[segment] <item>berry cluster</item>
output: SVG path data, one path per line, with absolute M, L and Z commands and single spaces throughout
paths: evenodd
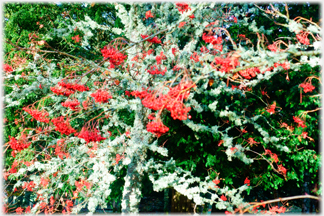
M 179 12 L 184 13 L 182 12 L 186 12 L 190 10 L 191 10 L 191 9 L 188 4 L 184 3 L 176 3 L 177 9 L 178 7 Z
M 152 121 L 154 122 L 149 122 L 147 125 L 147 131 L 148 131 L 154 134 L 158 137 L 160 137 L 160 136 L 170 130 L 169 129 L 169 128 L 164 125 L 163 124 L 161 121 Z
M 50 89 L 53 93 L 57 95 L 68 96 L 75 93 L 75 92 L 64 88 L 57 86 L 53 86 L 55 87 L 50 87 Z
M 138 91 L 136 90 L 131 92 L 131 94 L 132 96 L 137 97 L 141 99 L 145 98 L 148 94 L 148 92 L 143 89 L 143 91 Z
M 177 53 L 177 48 L 172 48 L 171 51 L 172 49 L 172 53 L 175 57 L 176 51 Z
M 9 169 L 9 173 L 16 173 L 17 171 L 16 167 L 18 166 L 18 161 L 16 160 L 15 159 L 10 170 Z
M 151 18 L 153 18 L 153 16 L 151 12 L 151 10 L 150 10 L 145 13 L 145 17 L 146 19 Z
M 77 36 L 72 37 L 72 41 L 73 40 L 77 43 L 81 42 L 80 41 L 80 39 L 79 35 L 75 35 Z
M 75 93 L 75 91 L 83 92 L 84 91 L 88 91 L 89 89 L 89 88 L 83 85 L 77 84 L 65 83 L 63 80 L 58 83 L 58 86 L 50 87 L 51 91 L 57 95 L 68 96 Z
M 299 35 L 298 33 L 296 36 L 299 42 L 305 45 L 310 45 L 310 40 L 309 42 L 308 35 L 309 33 L 301 31 Z
M 304 121 L 297 117 L 293 116 L 293 118 L 294 122 L 298 124 L 299 127 L 305 128 L 306 126 Z
M 45 178 L 41 177 L 40 181 L 40 185 L 44 188 L 47 188 L 47 184 L 48 185 L 50 180 Z
M 12 66 L 8 65 L 9 64 L 5 64 L 4 63 L 3 68 L 4 71 L 9 73 L 13 71 L 13 70 Z
M 268 44 L 268 49 L 273 52 L 276 52 L 278 49 L 276 45 L 274 44 L 270 44 L 269 46 Z
M 130 97 L 131 95 L 131 93 L 127 90 L 126 89 L 125 94 L 126 96 Z
M 271 113 L 269 114 L 274 114 L 275 112 L 276 104 L 275 101 L 272 105 L 271 104 L 269 109 L 267 109 L 267 112 Z
M 63 102 L 60 104 L 64 107 L 67 107 L 73 110 L 77 110 L 79 109 L 75 107 L 81 104 L 80 103 L 77 99 L 72 100 L 74 101 L 70 100 L 68 100 L 64 102 Z
M 156 36 L 152 38 L 147 40 L 147 41 L 152 43 L 159 44 L 161 43 L 161 40 L 156 37 L 158 36 Z M 150 36 L 146 35 L 143 35 L 141 34 L 142 39 L 145 39 Z
M 186 23 L 187 22 L 180 22 L 178 28 L 182 28 Z
M 82 191 L 83 186 L 87 186 L 85 187 L 89 190 L 91 188 L 91 184 L 88 182 L 84 180 L 81 180 L 78 182 L 79 181 L 75 181 L 75 186 L 77 187 L 77 191 Z
M 63 156 L 66 156 L 64 157 L 69 158 L 70 154 L 69 156 L 69 153 L 66 153 L 62 150 L 65 148 L 65 144 L 64 139 L 61 139 L 57 141 L 57 144 L 52 146 L 53 147 L 55 147 L 55 155 L 56 155 L 62 160 L 63 160 Z
M 197 53 L 198 52 L 194 52 L 190 57 L 190 59 L 194 60 L 195 62 L 199 62 L 199 57 Z
M 302 89 L 303 87 L 303 90 L 305 93 L 310 92 L 312 92 L 315 88 L 311 83 L 305 82 L 307 83 L 303 83 L 299 85 Z
M 167 70 L 167 69 L 166 67 L 163 71 L 158 68 L 158 67 L 154 65 L 155 66 L 151 66 L 151 68 L 147 70 L 147 72 L 153 75 L 158 74 L 164 75 Z
M 65 213 L 70 214 L 71 212 L 71 206 L 72 208 L 74 204 L 73 203 L 71 200 L 67 200 L 66 202 L 66 206 L 64 210 L 62 212 L 64 215 Z
M 116 159 L 115 157 L 116 165 L 117 165 L 122 158 L 123 160 L 123 158 L 120 154 L 116 154 Z
M 12 149 L 20 152 L 21 151 L 29 147 L 31 143 L 31 142 L 28 143 L 25 135 L 22 135 L 18 141 L 14 138 L 16 137 L 9 137 L 10 139 L 9 144 Z
M 223 43 L 222 42 L 222 37 L 220 36 L 214 37 L 216 36 L 210 35 L 205 34 L 207 33 L 203 33 L 202 39 L 207 43 L 210 43 L 214 45 L 219 44 Z
M 105 47 L 101 50 L 102 56 L 103 54 L 104 59 L 109 59 L 110 65 L 111 63 L 110 68 L 114 68 L 116 64 L 116 66 L 117 66 L 123 63 L 123 62 L 127 57 L 128 56 L 124 55 L 121 53 L 116 49 L 112 47 L 109 47 L 107 50 L 107 47 Z
M 70 133 L 75 133 L 76 131 L 76 130 L 72 128 L 69 122 L 69 118 L 67 118 L 64 122 L 64 118 L 65 117 L 61 116 L 60 117 L 52 119 L 51 121 L 55 126 L 56 127 L 55 130 L 59 132 L 63 135 L 63 134 L 68 135 L 72 134 Z
M 80 92 L 89 91 L 89 88 L 86 86 L 78 84 L 65 83 L 62 79 L 59 83 L 58 81 L 58 85 L 66 89 L 73 91 L 78 91 Z
M 187 115 L 191 108 L 187 107 L 183 104 L 183 100 L 186 100 L 189 96 L 190 92 L 190 88 L 194 87 L 192 81 L 186 82 L 180 82 L 176 87 L 170 88 L 169 92 L 165 95 L 161 94 L 157 96 L 156 94 L 149 90 L 145 90 L 141 92 L 137 91 L 133 91 L 131 94 L 136 97 L 142 98 L 142 104 L 149 109 L 158 110 L 165 108 L 171 112 L 171 117 L 174 119 L 185 120 L 187 119 Z
M 240 65 L 240 64 L 237 58 L 227 57 L 228 58 L 215 57 L 214 61 L 211 64 L 212 67 L 216 69 L 219 69 L 219 71 L 224 72 L 229 72 L 234 69 L 238 66 Z
M 208 53 L 210 51 L 204 46 L 203 45 L 200 49 L 201 53 Z
M 38 121 L 41 122 L 49 123 L 49 118 L 45 118 L 47 117 L 50 116 L 48 115 L 50 114 L 45 111 L 40 111 L 36 109 L 34 110 L 30 109 L 26 107 L 24 107 L 23 110 L 30 114 L 34 118 Z
M 174 72 L 175 71 L 178 71 L 182 68 L 180 66 L 176 65 L 173 67 Z
M 108 94 L 110 93 L 101 89 L 98 89 L 96 92 L 91 94 L 90 96 L 92 96 L 95 100 L 95 102 L 100 103 L 108 103 L 108 100 L 113 98 L 112 97 L 110 94 Z
M 162 59 L 163 60 L 166 60 L 167 59 L 165 55 L 164 56 L 163 51 L 161 51 L 160 55 L 156 56 L 156 58 L 157 64 L 161 64 Z
M 268 155 L 269 154 L 272 159 L 273 159 L 275 163 L 278 163 L 279 161 L 277 154 L 271 152 L 271 150 L 265 149 L 265 155 Z
M 239 72 L 240 75 L 246 79 L 250 79 L 254 77 L 256 77 L 256 73 L 260 73 L 262 72 L 258 69 L 260 68 L 255 67 L 253 68 L 248 68 L 244 70 L 240 71 Z
M 278 164 L 278 171 L 284 175 L 285 177 L 287 170 L 287 169 L 280 164 L 279 166 Z
M 276 67 L 280 66 L 284 69 L 286 70 L 290 69 L 290 63 L 289 62 L 285 62 L 283 63 L 274 63 L 274 67 L 276 68 Z
M 100 135 L 98 130 L 94 128 L 95 129 L 90 130 L 87 128 L 83 127 L 81 131 L 78 135 L 78 138 L 83 139 L 88 143 L 93 142 L 101 142 L 99 141 L 104 140 L 107 138 L 105 138 Z
M 23 189 L 27 189 L 27 191 L 33 191 L 33 188 L 37 185 L 32 181 L 28 182 L 29 183 L 25 182 L 24 181 L 24 185 L 22 187 Z
M 250 181 L 247 176 L 244 182 L 244 184 L 247 184 L 247 186 L 250 186 Z

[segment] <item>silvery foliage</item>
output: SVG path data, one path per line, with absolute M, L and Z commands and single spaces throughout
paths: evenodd
M 65 141 L 73 146 L 69 150 L 70 157 L 62 160 L 54 156 L 50 161 L 36 162 L 26 169 L 30 171 L 40 171 L 45 177 L 57 172 L 57 177 L 50 179 L 48 189 L 42 189 L 39 185 L 41 176 L 33 175 L 29 178 L 37 184 L 36 191 L 48 200 L 55 188 L 62 188 L 66 186 L 73 186 L 85 170 L 91 170 L 85 178 L 94 186 L 80 197 L 85 201 L 76 204 L 73 210 L 74 214 L 87 206 L 90 212 L 94 212 L 98 206 L 106 207 L 106 199 L 111 193 L 111 183 L 117 180 L 119 172 L 124 166 L 128 166 L 122 204 L 124 212 L 138 212 L 137 205 L 140 199 L 140 181 L 136 182 L 131 176 L 137 176 L 139 180 L 144 173 L 148 173 L 149 177 L 153 184 L 154 190 L 159 191 L 171 187 L 191 199 L 198 205 L 206 203 L 215 204 L 216 208 L 231 211 L 236 207 L 245 204 L 241 195 L 249 186 L 244 185 L 234 190 L 228 187 L 218 188 L 208 176 L 203 180 L 193 176 L 190 171 L 184 170 L 175 165 L 175 160 L 161 161 L 146 158 L 146 151 L 152 151 L 164 156 L 168 156 L 168 149 L 157 146 L 157 141 L 152 134 L 146 131 L 147 116 L 150 112 L 143 107 L 139 99 L 133 99 L 129 100 L 116 94 L 118 87 L 114 85 L 106 85 L 113 97 L 108 104 L 96 104 L 90 109 L 103 111 L 111 116 L 108 124 L 98 128 L 104 137 L 109 138 L 108 129 L 117 126 L 130 131 L 130 138 L 123 134 L 113 140 L 107 139 L 99 144 L 94 157 L 89 157 L 88 153 L 90 147 L 77 137 L 69 138 Z M 279 144 L 282 137 L 272 137 L 260 126 L 259 121 L 264 121 L 272 127 L 263 116 L 246 117 L 244 109 L 240 112 L 233 111 L 234 104 L 230 104 L 224 109 L 219 109 L 218 100 L 223 93 L 244 95 L 248 92 L 240 89 L 231 90 L 221 78 L 226 78 L 231 75 L 216 70 L 208 64 L 201 65 L 193 63 L 189 58 L 194 52 L 198 52 L 203 61 L 213 60 L 214 56 L 210 54 L 200 54 L 197 42 L 200 38 L 208 22 L 204 19 L 207 15 L 213 17 L 219 16 L 215 8 L 222 6 L 211 3 L 190 4 L 191 10 L 181 14 L 172 2 L 167 2 L 160 5 L 152 4 L 151 12 L 155 15 L 154 22 L 155 27 L 143 25 L 143 17 L 148 9 L 145 4 L 133 4 L 128 12 L 122 4 L 116 3 L 117 15 L 125 26 L 125 30 L 101 26 L 88 17 L 83 21 L 77 22 L 73 21 L 72 25 L 66 24 L 66 29 L 54 31 L 56 37 L 64 37 L 71 33 L 76 26 L 86 34 L 82 39 L 82 46 L 88 46 L 90 38 L 94 37 L 93 30 L 111 30 L 117 33 L 124 33 L 130 47 L 126 50 L 128 58 L 124 64 L 135 66 L 126 73 L 118 68 L 108 70 L 109 63 L 100 66 L 88 61 L 83 63 L 104 71 L 109 70 L 111 77 L 121 80 L 121 86 L 129 91 L 140 90 L 150 82 L 152 88 L 162 88 L 161 82 L 173 79 L 177 75 L 170 66 L 175 59 L 170 48 L 177 48 L 179 53 L 178 65 L 189 69 L 193 81 L 204 81 L 196 89 L 191 91 L 190 96 L 186 104 L 198 112 L 209 110 L 213 112 L 216 117 L 226 117 L 237 126 L 253 124 L 263 137 L 264 143 L 272 143 L 274 148 L 287 152 L 292 150 Z M 303 52 L 306 48 L 299 43 L 289 45 L 288 52 L 276 53 L 260 48 L 247 48 L 239 45 L 236 51 L 240 53 L 242 65 L 240 67 L 252 67 L 259 66 L 261 71 L 270 67 L 277 62 L 284 62 L 289 56 L 301 53 L 301 61 L 297 64 L 290 63 L 293 70 L 298 70 L 302 64 L 309 63 L 312 67 L 320 64 L 320 58 L 307 52 Z M 53 78 L 52 73 L 56 68 L 55 64 L 48 65 L 41 62 L 32 62 L 26 67 L 35 72 L 36 76 L 26 78 L 33 80 L 32 84 L 19 89 L 15 89 L 9 94 L 5 96 L 5 102 L 10 106 L 15 106 L 31 91 L 41 91 L 58 83 L 62 78 Z M 150 35 L 154 29 L 165 30 L 159 37 L 165 36 L 171 43 L 156 47 L 156 55 L 163 51 L 167 58 L 161 62 L 168 70 L 165 76 L 157 76 L 153 79 L 146 71 L 155 60 L 155 55 L 148 56 L 141 64 L 130 60 L 142 51 L 141 33 Z M 253 163 L 253 159 L 247 157 L 245 153 L 249 148 L 235 143 L 236 137 L 232 137 L 227 133 L 233 126 L 220 131 L 218 123 L 212 126 L 197 123 L 189 119 L 182 122 L 194 131 L 219 134 L 224 142 L 228 159 L 237 158 L 248 164 Z M 208 79 L 214 79 L 217 84 L 208 93 L 217 99 L 207 106 L 200 105 L 194 98 L 198 95 L 204 95 L 208 86 Z M 244 81 L 243 85 L 247 87 L 256 86 L 260 81 L 269 79 L 284 70 L 280 66 L 273 71 L 258 75 L 257 79 Z M 62 96 L 52 96 L 56 104 L 52 107 L 44 107 L 50 114 L 51 119 L 58 113 L 67 114 L 68 110 L 59 104 L 66 99 Z M 124 123 L 115 111 L 126 109 L 133 111 L 137 116 L 132 127 Z M 245 18 L 238 22 L 242 25 L 249 25 L 249 29 L 254 32 L 270 34 L 263 26 L 259 27 L 257 23 L 251 23 Z M 178 45 L 178 37 L 185 34 L 194 28 L 194 33 L 191 40 L 181 50 Z M 80 101 L 84 101 L 92 92 L 75 93 L 75 97 Z M 288 27 L 290 31 L 297 31 L 302 27 L 290 19 Z M 116 164 L 115 158 L 117 153 L 126 155 L 122 162 Z M 58 141 L 49 136 L 42 136 L 51 146 Z M 244 16 L 247 10 L 239 11 L 234 5 L 232 11 L 235 16 L 239 14 Z M 308 30 L 315 33 L 320 34 L 319 28 L 310 24 Z M 93 74 L 90 81 L 93 82 L 105 77 Z M 315 52 L 321 50 L 321 44 L 317 42 L 314 45 Z M 36 213 L 40 207 L 38 202 L 32 209 L 32 213 Z M 23 175 L 25 170 L 21 169 L 14 175 L 18 177 Z M 228 201 L 220 200 L 220 194 L 226 194 Z M 183 28 L 178 28 L 179 22 L 187 22 Z M 187 17 L 195 13 L 195 19 L 191 20 Z M 84 77 L 80 82 L 85 83 L 90 79 Z M 7 79 L 19 79 L 8 74 Z M 15 187 L 21 186 L 23 182 L 19 180 Z M 45 86 L 43 90 L 38 89 L 39 84 Z M 225 46 L 221 54 L 228 51 Z M 41 71 L 48 71 L 45 77 Z M 64 177 L 68 177 L 68 181 L 63 181 Z M 237 151 L 230 151 L 235 146 Z M 255 13 L 261 13 L 256 8 Z M 47 35 L 48 39 L 54 35 Z M 221 19 L 219 25 L 223 25 Z M 169 90 L 163 89 L 164 93 Z M 207 193 L 211 195 L 208 199 Z

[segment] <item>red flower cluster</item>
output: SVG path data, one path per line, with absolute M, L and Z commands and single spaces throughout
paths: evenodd
M 300 118 L 293 116 L 293 118 L 294 122 L 298 123 L 298 126 L 304 128 L 306 127 L 305 122 L 300 119 Z
M 155 66 L 151 66 L 151 68 L 147 70 L 147 72 L 153 75 L 158 74 L 164 75 L 167 70 L 166 66 L 165 69 L 162 71 L 161 69 L 160 71 L 158 67 L 154 65 Z
M 50 114 L 45 111 L 40 111 L 36 109 L 34 110 L 30 109 L 26 107 L 24 107 L 23 110 L 30 114 L 34 118 L 38 121 L 41 122 L 49 123 L 49 118 L 45 118 L 47 117 L 50 116 L 48 115 Z
M 303 90 L 305 93 L 310 92 L 312 92 L 315 88 L 311 83 L 305 82 L 307 83 L 303 83 L 299 85 L 302 89 L 303 87 Z
M 146 19 L 151 18 L 153 18 L 153 16 L 151 12 L 151 10 L 150 10 L 146 12 L 145 15 Z
M 166 60 L 167 59 L 165 55 L 164 56 L 163 51 L 161 51 L 160 55 L 156 56 L 156 58 L 157 64 L 161 64 L 162 59 L 163 60 Z
M 4 71 L 9 73 L 13 71 L 13 70 L 12 66 L 8 65 L 9 64 L 5 64 L 4 63 L 3 68 Z
M 95 102 L 100 103 L 106 103 L 110 102 L 107 100 L 112 99 L 112 96 L 109 94 L 110 93 L 101 89 L 98 89 L 96 92 L 91 94 L 90 96 L 92 96 L 95 100 Z
M 197 53 L 198 52 L 194 52 L 190 57 L 190 59 L 194 60 L 195 62 L 199 62 L 199 57 Z
M 23 134 L 18 141 L 14 138 L 16 137 L 9 137 L 10 139 L 9 144 L 12 149 L 20 152 L 21 151 L 29 147 L 31 143 L 31 142 L 28 143 L 25 135 Z
M 107 138 L 105 138 L 100 135 L 98 130 L 94 128 L 95 129 L 90 130 L 87 128 L 85 127 L 84 126 L 78 136 L 78 138 L 83 139 L 88 143 L 93 142 L 101 142 L 99 141 L 104 140 Z
M 260 73 L 262 72 L 258 69 L 260 68 L 255 67 L 253 68 L 248 68 L 244 70 L 240 71 L 239 72 L 240 75 L 246 79 L 250 79 L 256 77 L 256 73 Z
M 240 65 L 240 64 L 237 58 L 226 57 L 228 58 L 215 57 L 214 61 L 211 64 L 212 67 L 216 69 L 219 69 L 219 71 L 224 72 L 229 72 L 234 69 L 238 66 Z
M 184 13 L 182 12 L 186 12 L 190 10 L 191 10 L 191 9 L 188 4 L 184 3 L 176 3 L 177 9 L 178 7 L 179 12 Z
M 64 122 L 64 117 L 62 116 L 59 117 L 51 120 L 51 121 L 55 126 L 56 127 L 55 130 L 59 132 L 63 135 L 63 134 L 68 135 L 72 134 L 70 133 L 75 133 L 76 131 L 76 130 L 72 128 L 69 122 L 69 118 L 67 118 Z
M 75 100 L 71 101 L 73 100 L 68 100 L 64 102 L 63 102 L 60 104 L 64 107 L 67 107 L 73 110 L 77 110 L 79 109 L 75 107 L 81 104 L 80 103 L 76 98 Z
M 123 63 L 123 62 L 127 57 L 128 56 L 124 55 L 121 53 L 116 49 L 112 47 L 109 47 L 107 50 L 107 47 L 105 47 L 101 50 L 102 56 L 103 54 L 104 59 L 109 59 L 110 65 L 111 63 L 110 68 L 114 68 L 116 64 L 117 66 Z
M 217 44 L 221 44 L 222 42 L 222 38 L 223 37 L 219 36 L 217 38 L 214 36 L 210 35 L 206 35 L 206 33 L 203 33 L 202 39 L 207 43 L 210 43 L 214 45 Z
M 146 41 L 157 44 L 160 44 L 161 42 L 161 40 L 156 37 L 158 36 L 156 36 L 152 38 L 147 40 Z M 145 39 L 150 36 L 146 35 L 143 35 L 141 34 L 142 39 Z
M 154 122 L 149 122 L 147 125 L 147 131 L 148 131 L 154 134 L 158 137 L 160 137 L 160 136 L 170 130 L 169 129 L 167 126 L 166 126 L 160 121 L 152 121 Z
M 298 33 L 296 36 L 299 42 L 305 45 L 310 45 L 310 42 L 308 38 L 308 33 L 306 32 L 301 31 L 299 35 Z
M 193 14 L 188 17 L 192 19 L 195 18 L 195 15 Z

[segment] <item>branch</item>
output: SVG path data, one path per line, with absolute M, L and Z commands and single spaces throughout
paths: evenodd
M 320 200 L 320 197 L 309 195 L 300 195 L 296 196 L 288 197 L 284 198 L 280 198 L 272 200 L 261 202 L 258 203 L 249 207 L 242 212 L 242 213 L 246 213 L 249 209 L 262 205 L 273 203 L 281 201 L 281 202 L 284 201 L 292 200 L 297 199 L 301 199 L 306 198 Z

